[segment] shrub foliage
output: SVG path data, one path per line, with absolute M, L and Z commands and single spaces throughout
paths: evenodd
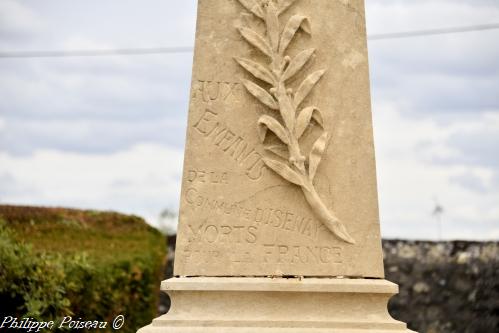
M 162 235 L 139 218 L 115 213 L 47 208 L 0 206 L 0 317 L 10 316 L 48 321 L 52 320 L 57 324 L 64 316 L 70 316 L 77 320 L 92 320 L 112 322 L 117 315 L 123 314 L 126 320 L 121 332 L 133 332 L 151 321 L 156 314 L 159 284 L 165 249 Z

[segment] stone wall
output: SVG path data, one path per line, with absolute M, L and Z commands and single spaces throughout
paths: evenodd
M 499 242 L 432 242 L 393 240 L 383 240 L 386 278 L 400 285 L 400 293 L 390 301 L 389 310 L 393 317 L 408 323 L 410 328 L 420 333 L 499 333 Z M 175 237 L 171 235 L 168 239 L 169 245 L 169 260 L 174 258 Z M 170 260 L 165 271 L 165 279 L 173 275 L 173 260 Z M 160 309 L 163 314 L 169 307 L 169 299 L 164 295 Z
M 390 312 L 392 316 L 408 323 L 409 327 L 421 333 L 499 333 L 499 242 L 490 242 L 486 243 L 457 241 L 453 242 L 430 242 L 391 240 L 385 240 L 383 244 L 385 259 L 385 267 L 386 279 L 400 284 L 400 293 L 390 301 Z

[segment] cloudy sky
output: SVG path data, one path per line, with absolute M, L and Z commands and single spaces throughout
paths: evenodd
M 137 214 L 157 225 L 159 212 L 165 208 L 176 210 L 178 205 L 192 58 L 191 53 L 149 55 L 51 58 L 0 58 L 0 203 L 44 205 L 113 210 Z M 369 48 L 382 232 L 385 237 L 432 239 L 439 238 L 438 222 L 432 213 L 437 203 L 442 206 L 441 233 L 445 239 L 499 239 L 499 30 L 482 31 L 398 39 L 369 41 Z M 196 0 L 0 0 L 0 51 L 71 50 L 192 46 L 194 40 Z M 373 34 L 499 23 L 499 0 L 366 0 L 368 34 Z

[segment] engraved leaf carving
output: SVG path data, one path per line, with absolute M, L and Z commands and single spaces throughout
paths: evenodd
M 319 70 L 309 75 L 298 88 L 294 97 L 294 104 L 298 107 L 308 95 L 312 89 L 324 74 L 327 71 L 323 70 Z
M 269 2 L 267 9 L 266 22 L 268 35 L 271 42 L 271 45 L 274 52 L 277 52 L 279 43 L 279 22 L 278 18 L 277 9 L 273 3 L 274 2 Z
M 272 131 L 284 144 L 289 144 L 289 137 L 286 131 L 282 125 L 274 118 L 268 115 L 264 115 L 259 118 L 258 123 L 258 130 L 260 138 L 262 142 L 264 141 L 268 130 Z
M 305 50 L 299 53 L 291 62 L 285 71 L 283 75 L 283 80 L 287 80 L 289 79 L 299 72 L 308 61 L 313 54 L 315 50 L 316 49 L 311 49 Z
M 286 164 L 282 162 L 264 157 L 263 160 L 266 165 L 271 169 L 281 176 L 281 177 L 290 182 L 299 186 L 302 186 L 303 184 L 302 180 L 300 175 L 292 169 Z
M 256 1 L 252 0 L 238 0 L 241 5 L 256 16 L 263 19 L 263 12 L 261 8 Z
M 266 145 L 265 150 L 272 152 L 274 154 L 287 160 L 289 157 L 289 152 L 287 146 L 279 144 L 280 145 L 273 145 L 267 146 Z
M 263 104 L 274 110 L 279 110 L 279 106 L 277 103 L 269 93 L 265 90 L 259 86 L 252 82 L 247 80 L 243 80 L 243 84 L 248 91 Z
M 351 237 L 343 224 L 325 204 L 316 190 L 313 181 L 329 140 L 329 135 L 326 131 L 315 141 L 309 154 L 308 159 L 303 156 L 299 140 L 313 119 L 324 128 L 322 114 L 315 106 L 306 107 L 297 113 L 298 107 L 307 97 L 324 74 L 326 70 L 319 70 L 307 76 L 295 92 L 287 86 L 287 81 L 297 75 L 311 59 L 315 49 L 303 50 L 290 61 L 289 57 L 284 55 L 300 29 L 311 35 L 311 28 L 309 19 L 302 15 L 292 15 L 281 30 L 279 16 L 294 4 L 297 0 L 238 0 L 245 8 L 262 20 L 266 28 L 266 36 L 263 37 L 256 32 L 248 28 L 239 28 L 242 37 L 254 47 L 270 58 L 270 68 L 248 59 L 236 58 L 237 62 L 249 73 L 272 86 L 269 92 L 251 81 L 243 80 L 243 84 L 249 92 L 262 103 L 271 109 L 279 111 L 282 120 L 266 115 L 261 116 L 258 121 L 258 131 L 260 138 L 264 141 L 270 129 L 284 144 L 273 145 L 263 147 L 266 151 L 274 154 L 274 158 L 262 157 L 265 165 L 290 183 L 300 186 L 306 200 L 318 219 L 334 234 L 347 243 L 355 244 L 355 240 Z
M 311 32 L 310 23 L 307 17 L 300 15 L 293 15 L 289 20 L 286 25 L 282 34 L 279 46 L 279 53 L 282 55 L 289 45 L 295 35 L 300 26 L 306 33 L 310 34 Z
M 329 134 L 325 131 L 316 141 L 313 146 L 309 156 L 309 179 L 312 180 L 314 179 L 317 169 L 320 163 L 327 144 Z
M 272 53 L 271 47 L 270 46 L 264 38 L 254 31 L 248 28 L 243 27 L 239 29 L 239 30 L 242 36 L 251 44 L 263 53 L 268 56 L 271 57 Z
M 299 139 L 303 134 L 305 130 L 309 125 L 312 118 L 320 125 L 323 126 L 323 119 L 319 109 L 313 106 L 305 108 L 301 111 L 297 119 L 295 130 L 295 136 Z
M 291 6 L 297 0 L 281 0 L 279 3 L 279 15 L 281 14 Z
M 270 84 L 275 85 L 275 81 L 274 77 L 270 71 L 268 69 L 261 65 L 248 59 L 240 58 L 235 58 L 235 59 L 238 63 L 240 65 L 250 73 L 257 78 L 262 80 Z

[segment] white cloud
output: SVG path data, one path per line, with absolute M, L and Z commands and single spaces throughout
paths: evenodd
M 34 49 L 60 49 L 68 45 L 79 47 L 83 43 L 76 43 L 71 41 L 86 41 L 85 45 L 111 45 L 115 47 L 146 47 L 184 45 L 192 45 L 194 41 L 196 7 L 197 1 L 193 0 L 175 2 L 173 6 L 171 1 L 157 0 L 124 1 L 120 0 L 108 0 L 104 2 L 100 0 L 73 0 L 27 1 L 1 0 L 0 5 L 0 24 L 0 32 L 9 28 L 7 32 L 14 33 L 27 30 L 35 38 L 24 42 L 23 47 Z M 19 46 L 20 42 L 12 39 L 5 42 L 5 46 Z M 39 30 L 40 24 L 34 25 L 39 21 L 43 22 L 43 30 Z
M 499 44 L 495 43 L 499 30 L 490 30 L 452 34 L 414 37 L 410 38 L 370 41 L 369 48 L 374 101 L 395 102 L 402 107 L 405 114 L 419 115 L 424 113 L 443 118 L 450 113 L 472 113 L 483 112 L 489 109 L 499 110 L 499 96 L 496 92 L 499 81 Z M 367 1 L 368 32 L 372 34 L 377 33 L 419 30 L 499 22 L 499 3 L 488 1 L 384 1 Z
M 448 27 L 489 23 L 497 23 L 499 11 L 499 4 L 494 0 L 483 1 L 477 0 L 461 0 L 457 1 L 443 0 L 396 1 L 392 0 L 370 0 L 366 2 L 366 10 L 369 29 L 368 33 L 378 33 L 402 31 L 415 30 L 422 30 L 432 28 L 444 28 Z
M 447 139 L 457 133 L 472 129 L 483 131 L 493 126 L 490 118 L 494 118 L 498 115 L 487 115 L 479 116 L 472 122 L 458 120 L 448 125 L 437 124 L 433 119 L 406 119 L 397 111 L 398 107 L 391 105 L 376 105 L 374 109 L 375 139 L 377 152 L 378 182 L 382 228 L 384 237 L 433 238 L 438 238 L 438 227 L 435 219 L 431 214 L 437 200 L 444 207 L 443 222 L 443 237 L 450 239 L 492 239 L 499 235 L 499 211 L 496 206 L 499 201 L 499 187 L 488 185 L 499 170 L 481 165 L 462 162 L 462 155 L 467 153 L 455 149 Z M 473 184 L 478 185 L 477 181 L 482 182 L 486 188 L 476 189 L 455 180 L 461 176 L 468 180 L 470 174 Z M 441 163 L 434 163 L 437 158 L 444 160 L 449 159 L 455 162 Z M 499 134 L 499 124 L 495 123 L 495 129 Z
M 150 223 L 156 223 L 159 214 L 163 208 L 176 208 L 179 196 L 182 162 L 183 157 L 180 151 L 152 144 L 135 145 L 128 150 L 107 155 L 70 153 L 48 150 L 41 150 L 30 156 L 14 157 L 6 153 L 0 153 L 0 175 L 9 175 L 0 178 L 0 189 L 4 189 L 7 182 L 13 187 L 26 189 L 23 191 L 0 191 L 0 200 L 4 203 L 78 207 L 92 209 L 115 210 L 122 212 L 137 214 L 147 218 Z
M 27 39 L 31 38 L 36 31 L 40 31 L 44 26 L 43 18 L 36 14 L 34 10 L 25 4 L 18 1 L 8 0 L 4 0 L 0 2 L 0 38 L 0 45 L 8 45 L 11 43 L 16 43 L 20 41 L 27 41 Z

